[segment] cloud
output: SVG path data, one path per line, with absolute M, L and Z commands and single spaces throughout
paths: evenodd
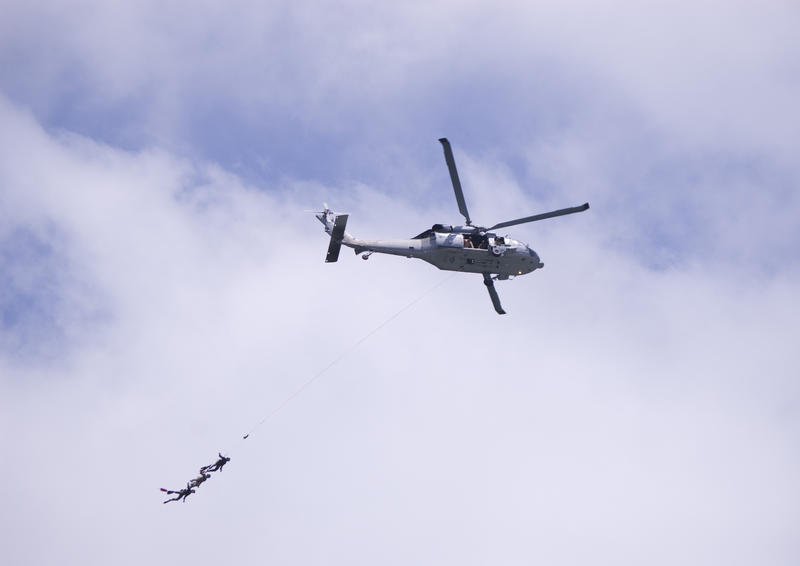
M 0 439 L 12 461 L 3 484 L 2 546 L 11 562 L 132 563 L 147 561 L 326 563 L 648 562 L 793 564 L 797 561 L 798 487 L 797 289 L 795 115 L 789 3 L 758 8 L 701 3 L 692 10 L 612 2 L 604 10 L 578 1 L 561 6 L 406 5 L 370 10 L 355 2 L 334 10 L 310 4 L 187 6 L 14 5 L 3 20 L 0 152 Z M 510 230 L 540 253 L 546 267 L 533 275 L 497 285 L 508 316 L 495 315 L 479 278 L 442 273 L 421 262 L 375 255 L 365 263 L 345 249 L 338 264 L 323 264 L 327 240 L 318 222 L 300 211 L 326 202 L 351 214 L 348 230 L 362 237 L 412 236 L 435 222 L 459 222 L 437 137 L 451 136 L 472 216 L 486 223 L 590 201 L 589 212 Z M 180 486 L 222 449 L 234 460 L 184 505 L 161 505 L 158 488 Z M 343 352 L 347 354 L 262 426 L 255 426 Z
M 540 274 L 499 287 L 510 319 L 494 316 L 479 280 L 457 276 L 367 341 L 241 445 L 235 439 L 356 340 L 444 277 L 426 265 L 380 256 L 363 263 L 344 253 L 339 265 L 323 265 L 325 238 L 313 219 L 299 214 L 298 195 L 318 201 L 325 188 L 302 185 L 264 193 L 211 165 L 193 164 L 159 152 L 128 153 L 73 136 L 46 135 L 30 118 L 6 104 L 3 118 L 23 160 L 8 159 L 3 166 L 6 201 L 26 212 L 25 226 L 48 221 L 62 236 L 61 252 L 93 291 L 78 299 L 59 284 L 60 301 L 42 306 L 78 328 L 64 355 L 41 366 L 4 353 L 5 445 L 18 458 L 4 494 L 14 507 L 28 509 L 5 526 L 13 559 L 133 562 L 180 554 L 201 562 L 222 553 L 236 560 L 262 559 L 358 561 L 455 558 L 461 561 L 514 560 L 526 555 L 570 564 L 598 554 L 632 562 L 673 540 L 681 541 L 662 560 L 702 561 L 710 554 L 754 558 L 769 549 L 789 561 L 796 514 L 796 406 L 796 355 L 788 338 L 796 328 L 793 277 L 754 287 L 701 270 L 653 272 L 603 243 L 575 218 L 546 233 L 537 245 L 549 266 Z M 380 232 L 384 209 L 396 212 L 391 229 L 422 216 L 362 185 L 350 197 L 332 188 L 326 192 L 347 203 L 363 234 Z M 156 487 L 179 484 L 220 448 L 233 449 L 234 462 L 187 506 L 163 509 Z M 105 312 L 103 324 L 85 324 L 72 300 Z M 36 549 L 20 542 L 33 529 L 53 543 Z M 174 537 L 195 541 L 189 548 L 173 550 Z M 31 166 L 46 158 L 61 174 Z M 747 532 L 749 546 L 732 543 Z M 29 178 L 23 189 L 8 181 Z
M 15 99 L 33 107 L 46 124 L 57 124 L 114 144 L 137 148 L 154 144 L 226 163 L 256 177 L 273 179 L 286 174 L 319 178 L 379 174 L 392 162 L 374 167 L 381 157 L 447 133 L 465 147 L 490 148 L 526 143 L 529 139 L 589 121 L 607 132 L 638 123 L 698 152 L 721 148 L 791 161 L 796 152 L 798 124 L 793 107 L 797 87 L 792 22 L 797 10 L 791 2 L 770 2 L 757 8 L 744 3 L 701 2 L 690 8 L 622 1 L 600 4 L 577 1 L 558 5 L 506 3 L 491 7 L 480 2 L 405 4 L 364 10 L 361 2 L 347 2 L 334 8 L 311 3 L 260 3 L 243 1 L 222 9 L 209 3 L 172 3 L 169 10 L 148 1 L 125 7 L 87 1 L 71 8 L 44 3 L 11 6 L 0 51 L 4 58 L 2 85 Z M 397 165 L 400 173 L 429 153 L 427 144 Z M 369 159 L 351 159 L 367 152 Z

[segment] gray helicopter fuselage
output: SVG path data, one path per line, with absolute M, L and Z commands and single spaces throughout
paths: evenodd
M 441 232 L 430 230 L 417 238 L 400 240 L 366 240 L 355 238 L 345 232 L 342 238 L 341 244 L 354 249 L 356 253 L 367 259 L 371 253 L 380 253 L 421 259 L 442 270 L 476 273 L 487 273 L 495 275 L 500 279 L 527 274 L 543 266 L 537 254 L 525 244 L 507 237 L 500 237 L 493 234 L 476 235 L 467 233 Z M 329 223 L 320 218 L 328 229 Z M 448 229 L 459 230 L 460 226 Z

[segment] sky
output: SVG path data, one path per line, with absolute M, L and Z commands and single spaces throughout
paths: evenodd
M 0 545 L 8 564 L 276 563 L 285 564 L 797 564 L 800 559 L 800 278 L 800 113 L 800 47 L 797 2 L 587 2 L 287 2 L 0 2 L 0 371 L 0 438 L 7 460 L 0 486 Z M 541 271 L 496 285 L 507 315 L 496 316 L 479 276 L 446 273 L 420 261 L 374 254 L 366 263 L 344 249 L 338 263 L 324 264 L 328 238 L 308 210 L 327 204 L 350 214 L 348 232 L 363 238 L 408 238 L 436 223 L 461 223 L 438 137 L 450 138 L 472 220 L 483 225 L 589 202 L 585 213 L 509 228 L 509 235 L 532 245 L 546 266 Z M 179 489 L 221 450 L 233 459 L 184 503 L 163 505 L 160 488 Z

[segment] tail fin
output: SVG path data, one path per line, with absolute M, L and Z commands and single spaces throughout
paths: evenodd
M 338 259 L 348 217 L 347 213 L 335 217 L 334 223 L 330 232 L 331 237 L 325 261 L 328 262 L 336 262 Z

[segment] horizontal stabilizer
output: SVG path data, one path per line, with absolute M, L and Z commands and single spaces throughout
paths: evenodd
M 336 262 L 338 259 L 348 217 L 347 213 L 342 215 L 336 216 L 333 227 L 331 231 L 331 237 L 325 261 L 328 262 Z

